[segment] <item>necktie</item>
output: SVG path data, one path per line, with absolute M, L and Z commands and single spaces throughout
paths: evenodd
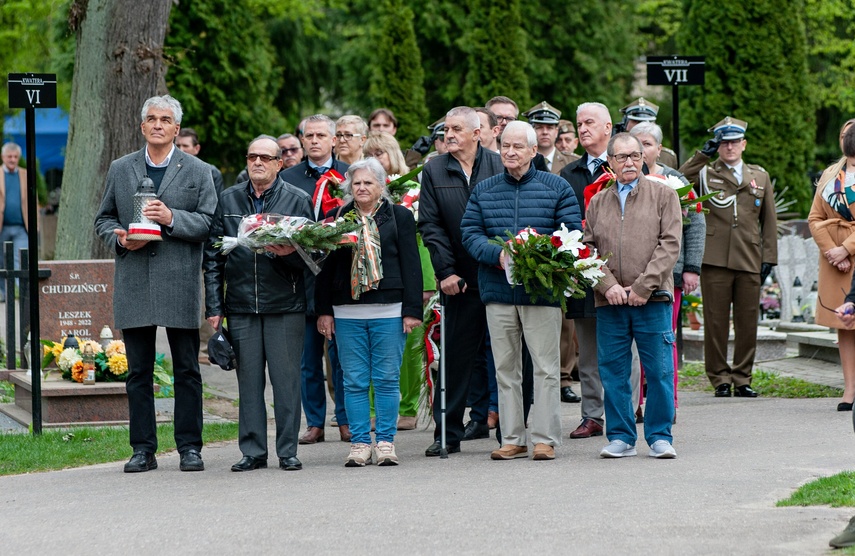
M 604 162 L 603 160 L 599 158 L 595 158 L 589 164 L 591 173 L 593 176 Z

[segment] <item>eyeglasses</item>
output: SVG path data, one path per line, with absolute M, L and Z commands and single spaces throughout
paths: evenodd
M 282 148 L 281 151 L 282 155 L 296 154 L 300 149 L 301 151 L 300 147 L 295 147 L 291 148 Z
M 252 153 L 246 154 L 246 159 L 250 162 L 255 162 L 258 158 L 264 163 L 269 163 L 277 160 L 281 157 L 262 154 Z
M 734 139 L 732 140 L 722 140 L 720 144 L 720 146 L 725 147 L 734 147 L 738 146 L 742 143 L 743 139 Z
M 499 123 L 504 122 L 508 122 L 508 123 L 516 120 L 516 117 L 504 116 L 498 116 L 497 114 L 496 118 Z
M 363 136 L 361 134 L 343 133 L 338 133 L 335 135 L 337 139 L 343 141 L 348 142 L 354 138 L 355 137 L 359 137 Z
M 626 162 L 627 158 L 631 158 L 634 161 L 640 161 L 642 158 L 642 152 L 634 152 L 627 154 L 621 153 L 612 155 L 616 162 L 621 164 Z

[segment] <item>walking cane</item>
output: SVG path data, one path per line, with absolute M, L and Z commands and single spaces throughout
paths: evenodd
M 441 436 L 440 459 L 447 459 L 448 455 L 446 443 L 446 353 L 445 332 L 446 334 L 445 314 L 445 308 L 447 300 L 446 295 L 440 287 L 440 343 L 441 347 L 440 358 L 440 415 Z M 461 292 L 466 285 L 465 279 L 460 278 L 457 284 Z

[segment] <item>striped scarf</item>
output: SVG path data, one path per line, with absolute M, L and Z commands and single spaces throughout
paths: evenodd
M 357 230 L 358 236 L 352 259 L 351 274 L 351 292 L 353 300 L 358 300 L 363 292 L 378 289 L 380 281 L 383 277 L 379 232 L 374 217 L 383 202 L 379 201 L 370 215 L 361 215 L 363 226 Z

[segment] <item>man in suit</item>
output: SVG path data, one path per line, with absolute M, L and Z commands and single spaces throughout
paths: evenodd
M 299 444 L 314 444 L 325 440 L 324 428 L 326 420 L 326 381 L 324 377 L 323 362 L 325 339 L 317 330 L 317 317 L 314 307 L 314 275 L 306 271 L 306 290 L 307 306 L 304 345 L 301 366 L 302 388 L 302 405 L 307 419 L 307 430 L 299 439 Z M 332 168 L 344 176 L 349 166 L 333 157 L 333 149 L 337 142 L 336 133 L 336 123 L 326 115 L 318 114 L 304 119 L 302 130 L 302 143 L 307 156 L 305 160 L 279 173 L 279 177 L 285 182 L 300 188 L 313 198 L 313 211 L 315 219 L 323 216 L 320 199 L 315 199 L 314 195 L 323 174 Z M 341 441 L 349 442 L 351 437 L 346 413 L 344 409 L 343 380 L 334 341 L 327 346 L 333 371 L 333 383 L 337 400 L 335 413 Z
M 587 289 L 586 299 L 569 299 L 566 318 L 573 319 L 579 344 L 578 367 L 580 382 L 582 422 L 569 436 L 573 439 L 602 435 L 604 422 L 603 389 L 598 369 L 597 348 L 597 324 L 593 290 Z M 583 222 L 586 216 L 584 188 L 604 174 L 607 157 L 607 148 L 612 128 L 611 118 L 607 107 L 600 103 L 587 102 L 578 106 L 576 113 L 579 142 L 586 151 L 580 159 L 565 166 L 559 174 L 569 182 L 575 193 L 581 210 Z M 562 387 L 570 381 L 562 377 Z
M 715 389 L 715 397 L 757 397 L 756 392 L 750 387 L 755 353 L 760 290 L 761 285 L 777 261 L 777 224 L 773 186 L 769 175 L 762 167 L 744 163 L 742 157 L 747 144 L 745 135 L 748 123 L 728 116 L 708 130 L 715 135 L 679 169 L 691 183 L 698 184 L 702 195 L 714 192 L 719 193 L 703 203 L 710 210 L 706 215 L 706 241 L 701 274 L 701 289 L 708 302 L 703 304 L 704 324 L 704 356 L 707 375 Z M 732 367 L 727 361 L 727 345 L 730 327 L 730 310 L 733 305 L 734 346 Z M 710 164 L 710 159 L 717 152 L 720 157 Z
M 179 131 L 182 114 L 181 103 L 168 95 L 149 98 L 143 105 L 141 131 L 147 143 L 144 147 L 113 162 L 108 172 L 105 192 L 95 220 L 95 231 L 116 253 L 113 303 L 115 324 L 121 330 L 126 344 L 129 372 L 126 386 L 129 400 L 130 441 L 134 454 L 124 468 L 124 472 L 140 472 L 156 469 L 157 442 L 153 384 L 156 333 L 158 325 L 165 327 L 173 362 L 175 387 L 174 433 L 182 471 L 200 471 L 204 469 L 202 458 L 202 385 L 198 361 L 201 290 L 199 277 L 204 243 L 208 236 L 217 201 L 210 165 L 175 148 L 173 143 Z M 156 198 L 142 209 L 143 216 L 160 225 L 161 241 L 129 239 L 127 229 L 135 221 L 134 195 L 141 180 L 146 176 L 154 182 Z

